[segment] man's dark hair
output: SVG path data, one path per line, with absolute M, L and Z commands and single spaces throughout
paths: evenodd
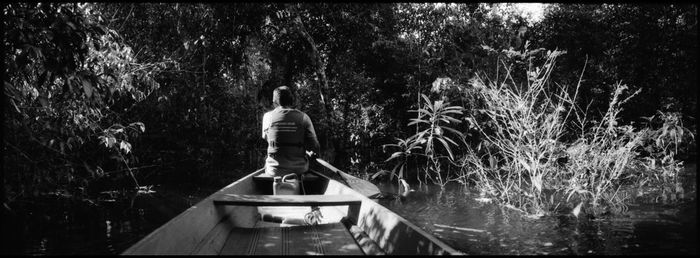
M 273 103 L 277 106 L 284 106 L 282 107 L 292 106 L 294 103 L 294 96 L 292 90 L 287 86 L 281 86 L 276 88 L 273 92 Z

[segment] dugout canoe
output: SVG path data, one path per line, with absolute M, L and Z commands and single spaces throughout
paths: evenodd
M 262 168 L 219 190 L 177 216 L 142 239 L 121 254 L 127 255 L 162 254 L 187 255 L 379 255 L 383 254 L 398 255 L 448 255 L 461 253 L 390 210 L 369 198 L 375 192 L 367 189 L 354 189 L 348 186 L 361 186 L 364 180 L 348 175 L 324 162 L 319 169 L 313 169 L 304 176 L 304 195 L 272 195 L 272 179 L 266 176 Z M 303 216 L 310 211 L 310 205 L 319 206 L 323 217 L 319 225 L 306 225 L 303 221 Z

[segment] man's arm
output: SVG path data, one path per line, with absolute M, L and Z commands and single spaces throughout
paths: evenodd
M 266 133 L 268 129 L 270 126 L 269 118 L 267 113 L 265 113 L 262 120 L 262 138 L 266 140 L 267 140 L 267 135 Z
M 317 154 L 319 154 L 320 150 L 320 145 L 317 139 L 313 124 L 308 116 L 309 115 L 304 114 L 305 134 L 305 144 L 306 150 L 310 150 L 316 153 Z

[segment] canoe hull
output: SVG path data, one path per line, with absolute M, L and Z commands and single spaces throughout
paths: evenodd
M 206 238 L 210 238 L 214 228 L 218 225 L 230 220 L 231 226 L 248 227 L 253 226 L 256 211 L 255 207 L 215 206 L 212 201 L 226 194 L 255 194 L 259 192 L 253 180 L 253 176 L 265 171 L 260 169 L 236 181 L 204 199 L 169 221 L 122 253 L 128 255 L 171 254 L 175 255 L 192 254 Z M 228 216 L 235 213 L 237 216 Z
M 173 254 L 177 255 L 198 254 L 220 254 L 231 231 L 240 228 L 254 228 L 259 219 L 259 208 L 254 206 L 215 205 L 214 201 L 222 198 L 228 194 L 241 195 L 257 195 L 268 194 L 266 183 L 254 180 L 255 176 L 261 174 L 264 170 L 260 169 L 221 189 L 180 214 L 126 250 L 123 254 L 127 255 L 156 254 Z M 361 200 L 361 204 L 358 208 L 339 208 L 340 212 L 346 214 L 350 224 L 356 225 L 360 229 L 387 254 L 431 255 L 438 254 L 461 254 L 461 253 L 369 198 L 361 194 L 338 181 L 332 179 L 325 174 L 311 171 L 320 178 L 313 186 L 307 188 L 307 194 L 342 195 L 354 195 Z

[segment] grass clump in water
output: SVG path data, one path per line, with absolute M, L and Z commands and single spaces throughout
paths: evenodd
M 550 50 L 541 66 L 535 67 L 530 63 L 524 83 L 517 83 L 511 72 L 512 66 L 503 65 L 506 71 L 505 79 L 485 80 L 479 75 L 469 82 L 476 92 L 475 96 L 483 102 L 483 108 L 474 110 L 469 118 L 483 140 L 474 148 L 467 148 L 461 160 L 463 179 L 472 181 L 481 192 L 494 198 L 504 205 L 531 215 L 543 215 L 563 207 L 583 206 L 589 211 L 596 214 L 606 211 L 623 211 L 630 196 L 620 190 L 625 186 L 641 186 L 676 183 L 682 163 L 675 159 L 679 146 L 692 134 L 680 124 L 679 114 L 658 112 L 658 116 L 649 117 L 650 122 L 640 129 L 620 124 L 619 117 L 623 104 L 640 92 L 629 94 L 627 85 L 616 83 L 607 110 L 598 122 L 587 118 L 588 111 L 577 106 L 576 99 L 581 85 L 580 80 L 574 89 L 549 82 L 556 60 L 563 52 Z M 653 128 L 652 121 L 663 124 L 658 128 Z

